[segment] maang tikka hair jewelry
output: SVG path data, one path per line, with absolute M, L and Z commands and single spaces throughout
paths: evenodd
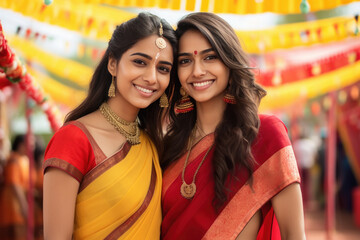
M 115 97 L 115 76 L 112 76 L 112 78 L 110 86 L 108 92 L 108 97 Z
M 175 107 L 175 111 L 177 114 L 180 113 L 186 113 L 191 111 L 194 109 L 194 105 L 191 101 L 189 96 L 183 88 L 182 86 L 180 89 L 180 93 L 182 96 L 182 98 L 177 102 Z
M 161 36 L 157 38 L 155 42 L 156 46 L 161 50 L 165 48 L 166 48 L 166 42 L 164 38 L 163 37 L 163 27 L 161 22 L 160 21 L 159 36 Z

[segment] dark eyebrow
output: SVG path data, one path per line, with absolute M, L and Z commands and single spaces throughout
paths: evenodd
M 200 52 L 200 54 L 204 54 L 208 52 L 214 51 L 214 49 L 212 48 L 208 48 L 210 49 L 206 49 Z M 191 53 L 180 53 L 178 54 L 179 58 L 181 56 L 190 56 L 194 54 Z
M 163 61 L 159 61 L 160 64 L 163 64 L 170 65 L 172 68 L 173 64 L 169 63 L 171 62 Z
M 130 56 L 138 55 L 146 58 L 150 60 L 152 60 L 152 57 L 146 54 L 138 52 L 131 54 Z M 170 62 L 164 61 L 159 61 L 160 64 L 164 64 L 168 65 L 173 66 Z
M 146 58 L 150 60 L 152 60 L 152 57 L 146 54 L 138 52 L 131 54 L 130 56 L 138 55 Z

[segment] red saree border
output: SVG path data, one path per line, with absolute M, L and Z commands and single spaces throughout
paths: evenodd
M 124 222 L 110 233 L 105 239 L 106 240 L 113 240 L 117 239 L 131 227 L 145 211 L 149 205 L 152 199 L 152 197 L 154 193 L 157 177 L 156 176 L 156 171 L 153 163 L 152 167 L 151 180 L 149 187 L 149 189 L 142 204 L 137 211 Z
M 73 177 L 78 181 L 81 183 L 82 179 L 83 179 L 83 175 L 80 170 L 79 170 L 75 167 L 69 163 L 61 159 L 57 158 L 50 158 L 46 160 L 43 165 L 44 173 L 45 173 L 48 167 L 53 167 L 64 171 Z
M 171 185 L 177 178 L 181 172 L 184 166 L 185 160 L 187 154 L 185 153 L 181 158 L 165 170 L 163 174 L 163 179 L 168 179 L 167 181 L 163 181 L 163 185 L 162 190 L 163 197 L 166 192 Z M 212 133 L 199 140 L 193 147 L 190 154 L 188 162 L 188 165 L 200 154 L 204 151 L 208 149 L 214 141 L 214 134 Z
M 97 164 L 107 157 L 106 156 L 98 145 L 97 143 L 86 127 L 82 122 L 75 120 L 76 121 L 71 121 L 66 124 L 66 125 L 70 124 L 80 128 L 87 137 L 92 147 L 95 158 L 95 163 Z
M 287 186 L 295 182 L 300 182 L 300 178 L 295 157 L 293 153 L 292 146 L 286 146 L 275 153 L 258 169 L 253 174 L 253 191 L 248 184 L 244 185 L 235 195 L 219 215 L 208 230 L 202 239 L 220 240 L 225 239 L 235 239 L 239 234 L 247 223 L 255 213 L 258 210 L 275 195 Z M 275 184 L 276 188 L 272 188 Z
M 125 142 L 119 151 L 113 155 L 99 163 L 84 176 L 82 181 L 79 187 L 79 193 L 83 190 L 92 182 L 98 177 L 108 170 L 109 169 L 124 159 L 130 150 L 131 149 L 131 145 L 127 142 Z

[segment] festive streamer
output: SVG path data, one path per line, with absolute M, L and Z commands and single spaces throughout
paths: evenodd
M 12 46 L 21 52 L 22 55 L 29 61 L 40 63 L 44 67 L 50 72 L 64 79 L 66 79 L 85 89 L 87 88 L 93 72 L 91 68 L 84 65 L 75 61 L 59 57 L 52 54 L 46 52 L 41 49 L 34 44 L 19 37 L 15 36 L 9 36 L 9 42 L 11 39 Z
M 97 4 L 82 3 L 77 1 L 58 0 L 47 6 L 41 1 L 15 0 L 17 1 L 9 0 L 2 0 L 0 3 L 0 7 L 13 10 L 14 11 L 42 22 L 44 22 L 62 27 L 79 32 L 85 36 L 100 39 L 106 41 L 110 39 L 112 33 L 115 28 L 115 26 L 136 16 L 136 14 L 128 12 L 115 8 Z
M 55 107 L 48 103 L 41 88 L 35 84 L 30 74 L 26 72 L 25 68 L 20 62 L 14 53 L 8 45 L 3 33 L 2 26 L 0 22 L 0 68 L 5 74 L 5 78 L 14 83 L 18 83 L 21 89 L 25 91 L 25 93 L 39 105 L 43 106 L 46 105 L 45 113 L 46 113 L 51 126 L 54 132 L 60 127 L 60 122 L 55 114 Z
M 70 108 L 73 108 L 77 106 L 86 96 L 86 91 L 77 90 L 68 86 L 64 85 L 50 77 L 28 66 L 27 68 L 29 73 L 36 78 L 39 83 L 47 94 L 49 94 L 52 100 L 59 103 L 63 104 Z
M 360 60 L 360 42 L 358 38 L 352 38 L 333 43 L 317 46 L 286 51 L 279 51 L 264 55 L 264 57 L 266 64 L 266 70 L 260 70 L 260 74 L 257 74 L 257 82 L 264 86 L 276 86 L 320 75 L 354 63 Z
M 84 3 L 72 1 L 60 0 L 55 2 L 49 6 L 43 5 L 36 1 L 29 2 L 24 0 L 13 1 L 11 0 L 4 0 L 0 3 L 0 7 L 7 8 L 38 20 L 79 32 L 85 37 L 90 37 L 102 41 L 108 41 L 110 38 L 115 26 L 135 16 L 135 14 L 118 9 L 104 6 L 96 4 Z M 340 40 L 350 36 L 354 36 L 359 24 L 355 17 L 338 17 L 314 21 L 290 24 L 286 24 L 265 30 L 251 31 L 245 31 L 237 30 L 236 32 L 240 40 L 244 43 L 244 47 L 247 52 L 259 54 L 282 48 L 285 49 L 300 46 L 306 46 Z M 20 8 L 21 2 L 28 7 L 24 7 Z M 317 4 L 311 2 L 311 5 Z M 129 3 L 136 4 L 129 1 Z
M 266 30 L 248 31 L 243 31 L 237 30 L 236 33 L 243 44 L 244 49 L 249 53 L 262 54 L 278 49 L 287 49 L 300 46 L 310 46 L 316 44 L 321 44 L 335 41 L 339 41 L 355 35 L 354 32 L 356 27 L 358 27 L 359 23 L 355 21 L 354 17 L 335 17 L 337 18 L 332 18 L 314 21 L 289 24 L 280 25 Z
M 359 61 L 351 65 L 346 66 L 331 72 L 314 77 L 276 87 L 267 87 L 266 89 L 268 93 L 266 97 L 262 101 L 260 105 L 260 111 L 268 111 L 283 108 L 292 104 L 300 99 L 311 99 L 325 94 L 329 92 L 337 90 L 343 88 L 359 81 L 360 81 L 360 61 Z
M 206 0 L 201 1 L 200 9 L 196 9 L 196 0 L 185 0 L 185 10 L 190 11 L 211 11 L 213 8 L 213 12 L 218 13 L 225 13 L 248 14 L 271 12 L 285 14 L 290 14 L 301 13 L 301 10 L 299 6 L 299 0 L 289 0 L 285 1 L 273 0 L 258 0 L 254 1 L 244 0 L 216 0 L 212 1 Z M 79 0 L 76 2 L 99 4 L 107 4 L 115 6 L 126 7 L 153 8 L 152 7 L 172 9 L 175 10 L 180 10 L 182 1 L 178 0 L 157 0 L 137 1 L 115 0 Z M 318 11 L 335 8 L 348 3 L 354 2 L 357 0 L 335 0 L 337 1 L 329 0 L 308 0 L 311 7 L 311 11 Z

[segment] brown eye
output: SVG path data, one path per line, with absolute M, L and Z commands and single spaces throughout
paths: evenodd
M 192 61 L 189 59 L 181 59 L 180 61 L 179 59 L 179 64 L 181 65 L 184 64 L 189 63 Z
M 134 60 L 133 61 L 133 62 L 139 65 L 146 65 L 146 63 L 140 59 L 136 59 Z

